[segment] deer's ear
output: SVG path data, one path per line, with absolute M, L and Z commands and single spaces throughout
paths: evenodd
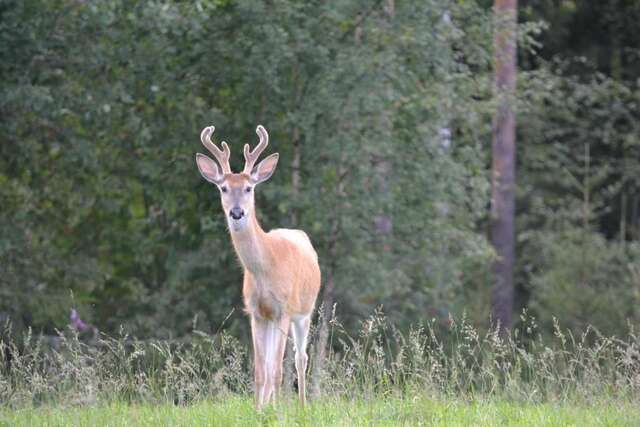
M 253 170 L 251 174 L 251 180 L 256 184 L 263 182 L 270 178 L 274 172 L 278 163 L 279 155 L 278 153 L 274 153 L 267 157 L 258 164 Z
M 221 183 L 224 179 L 224 175 L 221 171 L 216 162 L 211 159 L 205 155 L 198 153 L 196 155 L 196 162 L 199 170 L 202 176 L 208 181 L 217 185 Z

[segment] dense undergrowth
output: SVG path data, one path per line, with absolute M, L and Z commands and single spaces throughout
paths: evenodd
M 338 399 L 358 396 L 364 399 L 385 396 L 406 396 L 417 392 L 434 398 L 493 399 L 531 403 L 562 402 L 567 400 L 589 402 L 603 397 L 631 403 L 640 401 L 640 339 L 633 329 L 623 338 L 601 336 L 593 327 L 577 338 L 557 326 L 554 337 L 544 338 L 537 334 L 536 321 L 523 315 L 521 326 L 505 339 L 494 331 L 481 333 L 463 319 L 443 325 L 430 321 L 405 333 L 396 329 L 378 312 L 362 323 L 358 336 L 348 335 L 335 318 L 331 320 L 331 347 L 321 368 L 311 365 L 309 374 L 312 378 L 311 394 Z M 28 335 L 18 340 L 6 333 L 0 345 L 0 400 L 5 407 L 17 408 L 52 404 L 85 405 L 113 402 L 186 404 L 232 394 L 241 396 L 251 394 L 250 350 L 226 333 L 212 335 L 197 331 L 185 339 L 170 341 L 139 341 L 124 334 L 114 337 L 105 336 L 84 340 L 70 329 L 58 337 L 53 344 L 42 337 Z M 285 379 L 285 390 L 293 390 L 293 377 Z M 315 349 L 315 339 L 309 347 L 312 362 Z

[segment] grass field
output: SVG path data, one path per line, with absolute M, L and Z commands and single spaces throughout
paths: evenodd
M 463 320 L 440 332 L 429 324 L 402 334 L 387 324 L 381 314 L 364 321 L 362 333 L 354 337 L 347 334 L 336 321 L 334 340 L 317 371 L 313 363 L 309 370 L 310 394 L 316 397 L 304 411 L 293 397 L 292 369 L 284 381 L 285 399 L 257 414 L 252 404 L 252 367 L 248 348 L 227 333 L 213 335 L 197 332 L 183 341 L 140 341 L 123 336 L 113 337 L 102 336 L 98 342 L 84 342 L 72 334 L 62 335 L 57 346 L 48 346 L 43 338 L 29 335 L 20 340 L 0 340 L 0 426 L 228 426 L 239 425 L 307 426 L 411 425 L 476 426 L 640 426 L 640 337 L 634 332 L 623 338 L 601 336 L 595 329 L 577 338 L 558 329 L 552 338 L 523 337 L 517 330 L 512 337 L 502 338 L 492 330 L 481 334 Z M 523 328 L 535 330 L 535 322 Z M 313 342 L 310 360 L 314 361 Z
M 205 401 L 186 406 L 166 405 L 147 405 L 116 403 L 81 407 L 45 407 L 11 410 L 6 408 L 0 409 L 0 425 L 7 426 L 210 426 L 258 425 L 290 426 L 335 426 L 387 425 L 500 426 L 640 426 L 640 408 L 628 403 L 598 401 L 593 404 L 557 403 L 533 404 L 491 400 L 466 402 L 458 401 L 433 400 L 426 397 L 400 398 L 393 397 L 370 400 L 337 400 L 325 399 L 311 403 L 304 411 L 293 399 L 267 408 L 260 414 L 255 411 L 250 398 L 233 396 L 219 401 Z

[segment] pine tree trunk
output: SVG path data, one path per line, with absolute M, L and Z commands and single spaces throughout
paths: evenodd
M 497 257 L 493 264 L 494 284 L 491 297 L 492 320 L 495 326 L 499 325 L 502 333 L 507 333 L 511 326 L 514 294 L 513 277 L 513 268 L 515 257 L 514 219 L 515 211 L 515 115 L 514 110 L 516 75 L 516 40 L 517 0 L 495 0 L 494 7 L 497 25 L 494 40 L 495 86 L 498 103 L 493 125 L 492 164 L 491 238 Z

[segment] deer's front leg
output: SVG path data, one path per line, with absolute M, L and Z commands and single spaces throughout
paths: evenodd
M 274 400 L 279 397 L 281 389 L 283 376 L 283 362 L 290 325 L 290 318 L 284 315 L 278 323 L 279 323 L 276 336 L 275 351 L 275 358 L 274 363 L 275 367 L 274 378 Z
M 277 384 L 278 380 L 281 380 L 281 371 L 283 350 L 281 341 L 285 341 L 286 337 L 281 331 L 281 326 L 282 320 L 278 321 L 262 319 L 252 315 L 252 330 L 254 345 L 255 377 L 256 393 L 256 405 L 259 409 L 264 405 L 269 403 L 271 397 Z M 285 322 L 288 324 L 288 317 Z
M 267 381 L 266 362 L 266 354 L 265 350 L 267 338 L 266 329 L 263 323 L 254 316 L 252 314 L 251 319 L 251 325 L 254 356 L 254 376 L 255 398 L 255 403 L 257 410 L 261 409 L 264 403 L 264 392 Z

